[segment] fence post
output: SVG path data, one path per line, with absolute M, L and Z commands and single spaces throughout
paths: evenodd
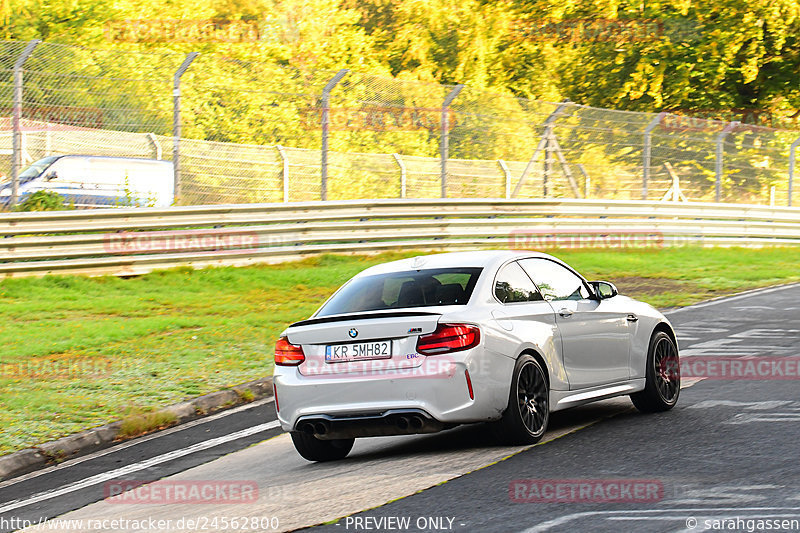
M 22 154 L 21 121 L 23 93 L 23 77 L 22 68 L 25 62 L 30 56 L 35 48 L 42 40 L 30 40 L 13 65 L 13 87 L 12 120 L 12 184 L 11 207 L 17 204 L 19 192 L 19 175 L 22 163 L 21 158 Z
M 329 133 L 330 92 L 341 80 L 349 71 L 349 69 L 342 69 L 330 79 L 323 89 L 321 101 L 322 107 L 321 125 L 322 131 L 321 164 L 321 185 L 320 196 L 323 201 L 327 200 L 328 157 Z
M 726 125 L 720 133 L 716 137 L 715 180 L 715 201 L 720 203 L 721 197 L 721 185 L 723 169 L 723 143 L 728 134 L 736 128 L 741 123 L 738 121 L 732 121 Z
M 174 199 L 173 203 L 177 203 L 181 193 L 180 160 L 180 142 L 181 136 L 180 103 L 181 94 L 180 81 L 182 76 L 197 56 L 198 52 L 190 52 L 179 67 L 174 74 L 173 87 L 173 152 L 172 156 L 174 177 Z
M 441 198 L 447 198 L 446 187 L 447 183 L 446 176 L 446 165 L 449 154 L 449 123 L 448 108 L 452 102 L 464 88 L 463 84 L 457 85 L 448 93 L 443 102 L 441 112 L 441 144 L 440 148 L 441 166 Z
M 800 142 L 800 137 L 798 137 L 790 146 L 789 166 L 788 187 L 788 206 L 791 207 L 792 206 L 793 184 L 793 179 L 795 164 L 796 149 Z
M 289 165 L 288 158 L 285 151 L 284 147 L 280 145 L 275 145 L 281 159 L 282 163 L 282 177 L 283 199 L 284 204 L 289 202 Z
M 548 116 L 544 123 L 544 131 L 540 140 L 524 170 L 511 195 L 513 198 L 518 194 L 540 151 L 544 149 L 549 144 L 554 123 L 563 110 L 566 106 L 572 104 L 569 100 L 565 100 L 557 105 L 556 109 Z
M 668 113 L 662 112 L 655 116 L 644 130 L 643 161 L 643 172 L 642 195 L 643 200 L 647 200 L 651 163 L 651 133 L 656 126 L 661 123 L 663 119 Z
M 546 126 L 544 153 L 543 170 L 542 192 L 543 198 L 548 198 L 548 187 L 549 183 L 552 159 L 552 138 L 553 134 L 551 125 Z
M 405 165 L 399 153 L 393 153 L 392 155 L 396 162 L 400 170 L 400 198 L 406 198 L 407 192 L 407 170 Z
M 504 197 L 508 200 L 511 196 L 511 176 L 510 171 L 505 161 L 500 158 L 497 162 L 504 176 Z

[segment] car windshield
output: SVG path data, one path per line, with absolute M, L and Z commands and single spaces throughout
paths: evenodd
M 356 312 L 429 306 L 464 305 L 468 302 L 482 269 L 478 268 L 442 268 L 390 273 L 356 278 L 348 283 L 325 304 L 317 314 L 317 317 Z
M 50 156 L 36 161 L 19 174 L 19 184 L 23 185 L 31 181 L 37 177 L 55 161 L 61 156 Z M 0 189 L 7 190 L 12 186 L 12 182 L 9 180 L 0 183 Z
M 20 173 L 19 178 L 31 178 L 39 176 L 40 174 L 56 160 L 58 159 L 58 156 L 51 156 L 38 160 L 32 164 L 26 169 Z

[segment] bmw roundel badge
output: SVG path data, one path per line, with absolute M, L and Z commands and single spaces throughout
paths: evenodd
M 358 330 L 355 328 L 351 328 L 348 333 L 348 335 L 352 338 L 356 338 L 358 335 Z

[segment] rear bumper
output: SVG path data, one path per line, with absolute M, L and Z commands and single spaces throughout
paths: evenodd
M 470 398 L 466 375 L 467 361 L 452 361 L 447 365 L 437 365 L 434 370 L 424 372 L 387 372 L 377 375 L 304 376 L 294 367 L 276 367 L 273 378 L 277 393 L 278 417 L 284 431 L 312 431 L 307 427 L 299 427 L 308 422 L 328 422 L 332 428 L 335 420 L 342 420 L 336 425 L 352 432 L 364 432 L 354 436 L 392 435 L 438 431 L 450 425 L 496 419 L 499 415 L 491 394 L 487 394 L 472 372 L 474 399 Z M 423 424 L 420 428 L 417 420 L 413 423 L 416 427 L 409 429 L 398 426 L 397 416 L 410 415 L 422 417 Z
M 295 425 L 295 430 L 305 432 L 323 440 L 362 437 L 432 433 L 445 429 L 447 425 L 437 420 L 421 409 L 392 409 L 381 413 L 369 414 L 332 416 L 333 415 L 311 415 L 301 416 Z

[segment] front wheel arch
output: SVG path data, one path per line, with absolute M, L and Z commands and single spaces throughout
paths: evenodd
M 653 336 L 655 336 L 657 332 L 662 331 L 668 335 L 672 340 L 675 344 L 676 348 L 678 347 L 678 341 L 673 329 L 665 322 L 659 322 L 654 328 L 652 333 L 648 342 L 652 341 Z

